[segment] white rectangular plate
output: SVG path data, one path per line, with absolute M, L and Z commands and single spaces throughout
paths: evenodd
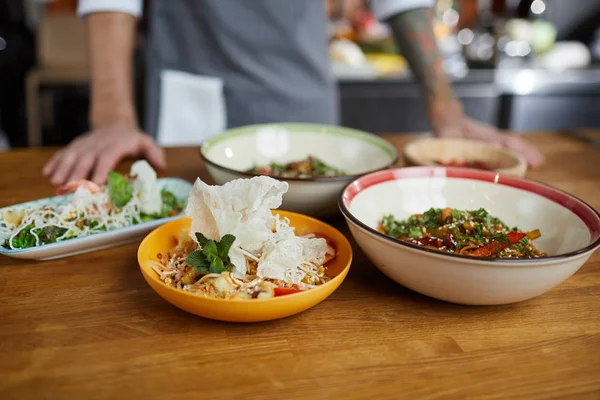
M 25 249 L 10 250 L 0 246 L 0 254 L 20 259 L 41 260 L 51 260 L 122 245 L 140 240 L 157 227 L 167 222 L 182 217 L 181 215 L 142 223 L 128 227 L 121 228 L 87 236 Z M 158 182 L 159 186 L 170 191 L 179 199 L 187 199 L 193 185 L 188 182 L 177 178 L 159 178 Z M 51 206 L 56 207 L 66 203 L 72 194 L 59 196 L 32 201 L 11 206 L 0 209 L 0 216 L 5 209 L 37 208 L 44 206 Z

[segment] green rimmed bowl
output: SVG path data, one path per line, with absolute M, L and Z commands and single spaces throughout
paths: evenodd
M 275 178 L 288 182 L 289 191 L 284 195 L 282 209 L 288 210 L 317 217 L 323 217 L 338 213 L 337 197 L 347 183 L 365 174 L 391 167 L 396 163 L 398 156 L 396 148 L 388 142 L 376 135 L 361 131 L 337 126 L 291 123 L 277 123 L 246 126 L 232 129 L 206 141 L 201 146 L 200 153 L 210 174 L 217 184 L 221 185 L 234 179 L 249 178 L 255 175 L 244 172 L 256 165 L 265 165 L 272 162 L 286 163 L 303 159 L 309 156 L 315 156 L 330 165 L 344 171 L 346 175 L 339 177 L 320 177 L 308 179 L 292 178 Z

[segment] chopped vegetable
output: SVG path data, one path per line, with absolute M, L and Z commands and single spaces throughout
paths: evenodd
M 540 230 L 535 230 L 525 234 L 516 228 L 511 229 L 499 219 L 490 215 L 485 209 L 466 211 L 451 208 L 441 209 L 432 208 L 421 214 L 415 214 L 403 221 L 398 221 L 391 215 L 387 215 L 382 218 L 379 225 L 379 231 L 387 235 L 406 242 L 436 250 L 478 257 L 519 258 L 533 258 L 542 257 L 546 255 L 535 248 L 530 241 L 541 236 Z
M 31 232 L 35 229 L 33 224 L 29 224 L 20 230 L 20 231 L 12 240 L 12 248 L 17 249 L 22 249 L 36 246 L 36 236 Z M 7 239 L 6 244 L 9 244 L 10 240 L 11 239 Z
M 287 178 L 301 178 L 330 177 L 344 176 L 345 174 L 342 170 L 332 167 L 316 157 L 310 156 L 305 159 L 284 164 L 273 162 L 265 166 L 256 166 L 246 171 L 248 173 L 273 176 Z
M 276 287 L 274 290 L 275 297 L 276 296 L 282 296 L 297 293 L 304 291 L 300 289 L 288 288 L 280 287 Z

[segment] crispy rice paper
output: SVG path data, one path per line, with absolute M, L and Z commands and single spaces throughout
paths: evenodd
M 302 268 L 307 262 L 321 264 L 327 251 L 327 244 L 325 240 L 316 238 L 311 239 L 295 236 L 294 229 L 284 220 L 272 215 L 271 210 L 280 207 L 283 195 L 288 189 L 288 184 L 266 176 L 260 176 L 249 179 L 240 179 L 229 182 L 221 186 L 210 186 L 197 178 L 188 200 L 186 215 L 192 219 L 190 235 L 196 242 L 195 232 L 201 232 L 210 239 L 219 240 L 226 234 L 234 235 L 236 240 L 230 252 L 230 259 L 235 268 L 234 275 L 246 276 L 246 255 L 251 254 L 258 262 L 257 276 L 264 278 L 280 279 L 292 283 L 299 283 L 305 275 Z

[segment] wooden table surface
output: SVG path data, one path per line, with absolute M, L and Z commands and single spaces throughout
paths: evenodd
M 600 399 L 600 251 L 569 280 L 543 296 L 520 304 L 488 307 L 460 306 L 433 300 L 395 284 L 376 269 L 352 241 L 356 258 L 344 283 L 330 298 L 304 313 L 269 323 L 235 324 L 207 320 L 185 313 L 167 303 L 151 290 L 138 270 L 135 244 L 54 261 L 30 262 L 0 257 L 0 399 L 115 399 L 119 398 L 278 399 L 415 399 L 478 398 L 501 399 Z M 545 166 L 529 173 L 528 177 L 547 183 L 574 194 L 600 210 L 600 150 L 562 135 L 541 133 L 527 136 L 548 157 Z M 38 173 L 52 151 L 34 150 L 0 154 L 0 207 L 51 195 L 54 189 Z M 168 149 L 169 174 L 192 181 L 196 176 L 209 179 L 195 148 Z M 386 137 L 400 147 L 413 137 L 391 135 Z M 350 236 L 341 216 L 328 221 Z

